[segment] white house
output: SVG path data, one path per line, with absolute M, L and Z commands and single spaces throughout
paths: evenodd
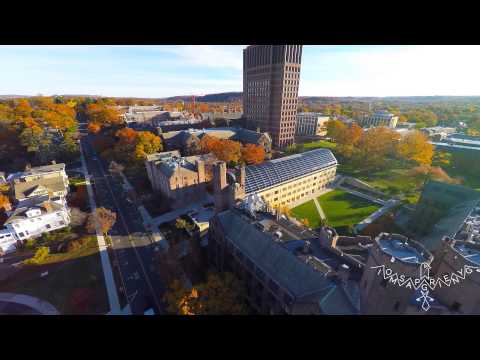
M 9 217 L 4 223 L 2 228 L 0 228 L 0 248 L 4 253 L 16 250 L 15 246 L 18 241 L 24 241 L 30 238 L 37 237 L 43 233 L 67 227 L 70 222 L 70 215 L 67 207 L 52 201 L 42 201 L 32 206 L 26 207 L 19 207 L 8 213 Z

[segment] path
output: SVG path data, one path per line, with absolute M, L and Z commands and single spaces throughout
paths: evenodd
M 316 197 L 313 200 L 316 206 L 316 207 L 321 219 L 324 220 L 326 219 L 326 216 L 318 201 Z
M 394 199 L 387 201 L 384 206 L 375 212 L 370 215 L 359 223 L 355 225 L 355 229 L 356 231 L 360 231 L 362 230 L 369 225 L 389 211 L 389 210 L 401 202 L 397 201 L 399 200 L 392 200 Z
M 104 274 L 105 284 L 109 301 L 110 310 L 109 314 L 119 314 L 122 312 L 114 279 L 113 272 L 107 250 L 107 246 L 104 237 L 99 228 L 98 222 L 96 222 L 96 233 L 103 273 Z M 90 180 L 90 176 L 88 173 L 81 143 L 79 143 L 83 171 L 84 171 L 86 182 L 88 197 L 92 212 L 96 211 L 96 203 L 94 198 L 92 186 Z
M 51 304 L 47 302 L 37 298 L 30 296 L 21 294 L 9 293 L 0 293 L 0 302 L 4 302 L 18 304 L 26 306 L 31 308 L 43 315 L 60 315 L 59 311 Z

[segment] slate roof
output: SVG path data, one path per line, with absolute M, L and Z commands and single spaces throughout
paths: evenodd
M 287 289 L 292 296 L 302 302 L 306 300 L 318 302 L 319 307 L 326 313 L 353 313 L 354 309 L 343 289 L 323 272 L 314 270 L 312 266 L 304 262 L 285 247 L 274 241 L 271 234 L 262 232 L 237 209 L 231 209 L 216 215 L 222 227 L 226 238 L 237 247 L 248 258 L 270 278 L 277 282 L 283 289 Z
M 284 182 L 298 178 L 327 167 L 333 166 L 339 164 L 331 151 L 327 149 L 317 149 L 265 162 L 258 165 L 251 165 L 246 167 L 246 194 L 262 190 Z

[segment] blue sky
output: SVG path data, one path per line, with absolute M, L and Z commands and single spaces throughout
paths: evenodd
M 0 46 L 0 94 L 42 95 L 63 94 L 85 94 L 109 96 L 164 97 L 179 95 L 204 94 L 242 90 L 242 50 L 245 46 L 184 45 L 180 46 Z M 299 92 L 300 96 L 381 96 L 480 95 L 480 46 L 304 46 Z

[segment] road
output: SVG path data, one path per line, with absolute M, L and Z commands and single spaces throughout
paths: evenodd
M 164 285 L 155 269 L 154 260 L 154 246 L 144 228 L 142 218 L 136 206 L 127 200 L 127 196 L 120 180 L 113 177 L 108 171 L 108 166 L 95 151 L 92 145 L 92 138 L 86 131 L 86 121 L 79 118 L 79 128 L 82 135 L 81 142 L 89 174 L 94 182 L 94 190 L 97 207 L 103 207 L 113 210 L 117 215 L 117 221 L 109 233 L 112 240 L 112 245 L 114 262 L 118 267 L 120 275 L 120 286 L 126 290 L 121 292 L 129 305 L 133 314 L 143 314 L 146 308 L 153 307 L 157 314 L 164 313 L 164 305 L 161 299 L 165 289 Z

